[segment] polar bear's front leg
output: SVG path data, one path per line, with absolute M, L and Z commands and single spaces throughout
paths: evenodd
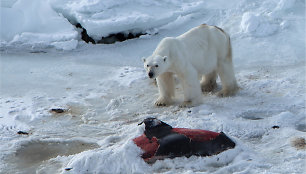
M 202 94 L 201 87 L 200 83 L 198 79 L 198 75 L 195 69 L 191 68 L 185 68 L 188 69 L 184 74 L 180 75 L 179 74 L 180 81 L 181 79 L 184 95 L 184 101 L 181 107 L 184 107 L 195 106 L 201 103 L 202 101 Z
M 168 72 L 157 77 L 156 79 L 159 90 L 159 98 L 156 100 L 155 105 L 160 106 L 164 106 L 168 105 L 172 103 L 172 97 L 174 97 L 175 88 L 174 87 L 174 81 L 173 74 Z

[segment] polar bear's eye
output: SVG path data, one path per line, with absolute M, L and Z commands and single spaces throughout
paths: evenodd
M 149 67 L 149 65 L 146 66 Z
M 156 69 L 158 66 L 159 65 L 155 65 Z

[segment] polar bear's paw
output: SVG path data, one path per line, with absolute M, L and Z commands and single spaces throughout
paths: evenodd
M 217 96 L 220 97 L 227 97 L 235 95 L 235 94 L 237 90 L 236 89 L 232 90 L 222 89 L 221 91 L 217 93 Z
M 155 105 L 158 106 L 166 106 L 171 104 L 171 101 L 170 100 L 163 97 L 159 97 L 155 102 Z
M 191 100 L 186 100 L 179 106 L 183 108 L 186 107 L 192 107 L 200 105 L 202 103 L 202 99 L 203 98 L 199 97 Z
M 183 108 L 188 107 L 192 107 L 193 105 L 192 101 L 185 101 L 181 104 L 180 105 L 179 107 Z

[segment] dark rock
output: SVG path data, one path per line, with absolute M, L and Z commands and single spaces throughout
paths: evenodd
M 63 113 L 67 110 L 59 108 L 58 108 L 54 108 L 50 110 L 51 112 L 56 113 Z
M 24 135 L 29 135 L 29 133 L 27 132 L 22 131 L 18 131 L 17 134 Z
M 69 171 L 74 168 L 65 168 L 66 171 Z

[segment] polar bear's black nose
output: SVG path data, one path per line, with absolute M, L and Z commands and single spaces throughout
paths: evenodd
M 152 78 L 154 74 L 152 73 L 154 72 L 149 72 L 148 74 L 149 78 Z

